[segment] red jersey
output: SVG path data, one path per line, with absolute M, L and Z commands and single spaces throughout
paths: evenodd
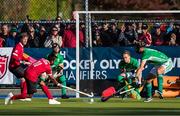
M 46 72 L 48 74 L 52 74 L 52 71 L 50 65 L 47 60 L 46 60 L 43 58 L 33 63 L 29 66 L 25 72 L 25 77 L 29 80 L 33 82 L 37 82 L 38 81 L 38 77 L 43 73 Z
M 23 57 L 24 49 L 24 48 L 21 42 L 19 42 L 13 49 L 11 56 L 10 65 L 9 63 L 9 68 L 12 69 L 18 67 L 20 65 L 20 61 L 24 61 L 23 60 L 27 61 L 29 60 Z
M 146 46 L 150 46 L 152 42 L 151 34 L 147 32 L 146 34 L 139 37 L 140 38 L 138 39 L 146 42 Z

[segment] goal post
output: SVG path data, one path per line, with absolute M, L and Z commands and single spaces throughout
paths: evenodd
M 89 43 L 90 51 L 90 64 L 92 68 L 93 63 L 92 65 L 93 60 L 92 45 L 92 35 L 91 18 L 92 14 L 109 14 L 107 15 L 112 14 L 179 14 L 180 12 L 180 10 L 160 10 L 158 11 L 75 11 L 76 21 L 76 89 L 79 90 L 80 90 L 80 63 L 79 65 L 80 61 L 80 44 L 79 39 L 80 41 L 79 37 L 80 23 L 81 22 L 80 19 L 80 15 L 83 14 L 88 14 L 90 19 L 89 21 L 88 19 L 89 23 L 89 38 L 88 36 L 89 40 L 90 44 Z M 93 70 L 91 67 L 90 71 L 91 75 L 90 73 L 90 78 L 93 79 L 93 73 L 92 75 Z M 79 98 L 80 97 L 79 93 L 76 93 L 76 98 Z

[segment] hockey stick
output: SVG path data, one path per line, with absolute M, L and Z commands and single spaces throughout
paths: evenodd
M 86 93 L 72 88 L 65 86 L 61 84 L 60 85 L 60 86 L 70 90 L 73 91 L 74 91 L 81 94 L 92 98 L 93 96 L 94 98 L 94 95 L 92 91 L 91 94 Z M 58 74 L 61 72 L 56 72 L 53 76 L 53 77 L 62 76 L 63 75 L 62 72 L 59 76 Z
M 86 93 L 72 88 L 65 86 L 61 84 L 60 85 L 60 86 L 70 90 L 73 91 L 74 91 L 81 94 L 92 98 L 93 96 L 94 98 L 94 95 L 92 91 L 91 94 Z

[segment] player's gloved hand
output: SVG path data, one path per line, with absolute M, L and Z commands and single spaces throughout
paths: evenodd
M 61 88 L 61 84 L 59 83 L 58 82 L 57 87 Z

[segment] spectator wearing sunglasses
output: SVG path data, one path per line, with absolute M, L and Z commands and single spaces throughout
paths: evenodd
M 63 43 L 62 41 L 62 37 L 58 35 L 58 28 L 55 26 L 53 26 L 51 30 L 51 34 L 47 37 L 45 43 L 44 41 L 44 46 L 47 48 L 52 48 L 52 46 L 55 42 L 56 43 L 61 47 Z

